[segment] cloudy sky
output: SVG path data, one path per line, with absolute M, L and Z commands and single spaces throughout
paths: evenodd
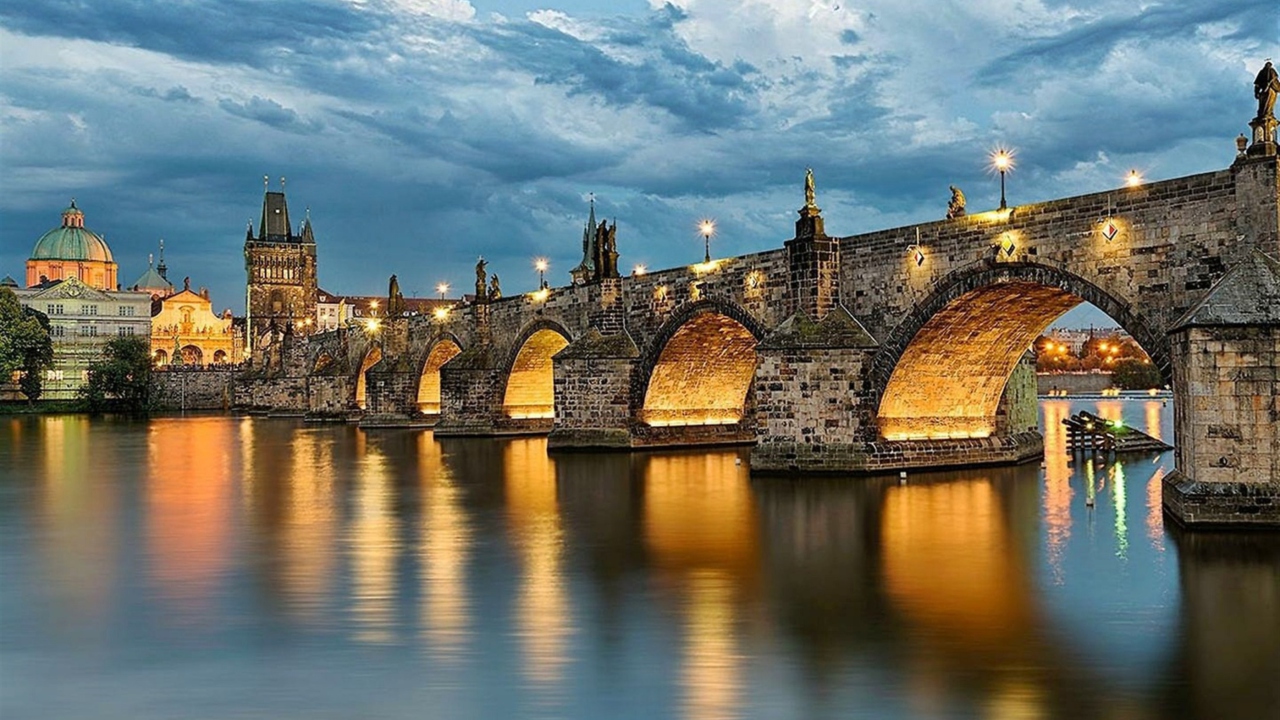
M 509 293 L 534 288 L 533 256 L 548 256 L 558 285 L 577 261 L 590 192 L 603 216 L 617 219 L 623 266 L 667 267 L 700 259 L 699 217 L 719 220 L 715 254 L 739 254 L 778 246 L 791 235 L 805 167 L 813 166 L 829 233 L 845 235 L 940 217 L 952 183 L 965 189 L 971 210 L 996 206 L 999 183 L 985 170 L 987 152 L 1000 143 L 1017 148 L 1018 165 L 1008 184 L 1013 204 L 1117 187 L 1131 166 L 1156 180 L 1226 167 L 1254 109 L 1251 81 L 1267 55 L 1280 55 L 1280 11 L 1273 0 L 966 0 L 184 0 L 6 0 L 0 10 L 0 273 L 20 277 L 32 246 L 74 195 L 91 228 L 107 236 L 126 283 L 140 275 L 159 238 L 165 238 L 171 278 L 210 287 L 217 305 L 243 309 L 245 221 L 260 214 L 263 176 L 286 177 L 291 214 L 299 220 L 309 205 L 318 240 L 321 286 L 336 293 L 385 293 L 387 275 L 397 273 L 407 294 L 428 294 L 443 279 L 460 291 L 482 253 Z

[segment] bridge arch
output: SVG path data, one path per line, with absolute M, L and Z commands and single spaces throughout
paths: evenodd
M 571 343 L 571 335 L 560 322 L 541 318 L 525 326 L 512 346 L 504 365 L 506 373 L 502 410 L 505 416 L 516 419 L 538 419 L 554 417 L 554 379 L 552 357 Z
M 1078 275 L 1058 268 L 1032 263 L 1008 263 L 963 269 L 948 276 L 891 331 L 873 360 L 869 378 L 874 392 L 880 436 L 890 439 L 983 437 L 994 432 L 997 408 L 1010 374 L 1031 343 L 1060 315 L 1084 301 L 1092 303 L 1122 326 L 1149 355 L 1168 383 L 1170 376 L 1168 341 L 1125 303 Z
M 366 352 L 356 373 L 354 399 L 355 406 L 361 410 L 367 409 L 367 371 L 382 360 L 383 354 L 380 344 L 373 344 Z
M 651 339 L 632 376 L 631 402 L 641 422 L 654 426 L 736 424 L 744 417 L 758 360 L 756 347 L 767 331 L 762 323 L 739 305 L 717 298 L 707 298 L 680 306 Z
M 441 408 L 441 381 L 440 368 L 447 362 L 462 352 L 461 342 L 451 333 L 443 333 L 432 340 L 420 363 L 418 377 L 417 406 L 420 413 L 428 415 L 439 415 Z

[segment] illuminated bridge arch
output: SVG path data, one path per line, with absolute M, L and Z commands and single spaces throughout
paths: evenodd
M 447 362 L 462 352 L 461 344 L 456 337 L 450 334 L 445 334 L 435 340 L 422 360 L 417 395 L 417 404 L 419 412 L 428 415 L 439 415 L 441 408 L 441 381 L 440 368 Z
M 950 275 L 890 333 L 872 364 L 870 379 L 878 401 L 879 434 L 889 440 L 928 438 L 984 437 L 994 432 L 996 412 L 1006 383 L 1019 360 L 1034 341 L 1060 314 L 1087 300 L 1119 323 L 1150 356 L 1168 383 L 1170 373 L 1168 342 L 1127 306 L 1087 280 L 1056 268 L 1024 262 L 964 270 Z
M 554 381 L 552 357 L 570 343 L 571 336 L 560 323 L 546 319 L 540 319 L 525 327 L 516 343 L 512 344 L 512 352 L 504 366 L 508 369 L 503 401 L 503 415 L 517 419 L 533 419 L 550 418 L 554 416 Z
M 367 409 L 367 371 L 382 360 L 383 354 L 380 346 L 374 345 L 367 351 L 356 375 L 355 398 L 355 405 L 362 410 Z
M 734 424 L 743 419 L 758 360 L 756 346 L 766 333 L 763 325 L 745 310 L 732 303 L 716 299 L 706 299 L 681 306 L 658 331 L 637 366 L 632 385 L 632 402 L 642 422 L 652 426 Z

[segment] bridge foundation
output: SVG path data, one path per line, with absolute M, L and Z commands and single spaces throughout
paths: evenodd
M 1280 526 L 1280 261 L 1256 251 L 1244 262 L 1232 269 L 1172 331 L 1177 471 L 1164 478 L 1164 511 L 1178 523 L 1193 526 Z

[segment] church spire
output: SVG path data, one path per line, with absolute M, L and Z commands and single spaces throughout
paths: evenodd
M 159 274 L 161 278 L 167 280 L 167 267 L 164 258 L 164 239 L 159 239 L 159 262 L 156 268 L 157 273 Z
M 295 239 L 289 219 L 287 204 L 284 191 L 284 177 L 281 178 L 281 190 L 277 192 L 269 191 L 269 178 L 264 175 L 264 200 L 258 240 L 268 242 L 289 242 Z

